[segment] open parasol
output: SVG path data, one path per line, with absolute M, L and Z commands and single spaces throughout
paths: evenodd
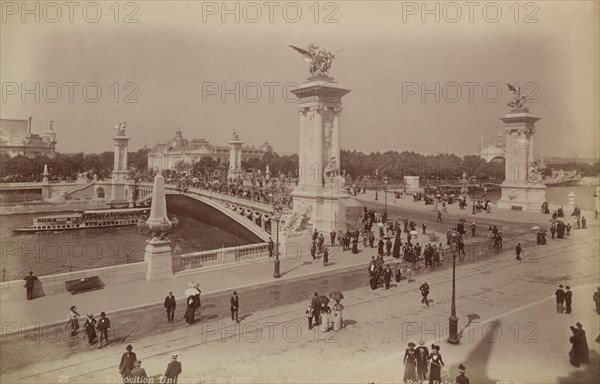
M 416 235 L 419 233 L 415 230 L 408 232 L 412 235 Z
M 337 303 L 339 303 L 344 297 L 342 293 L 338 291 L 334 291 L 329 294 L 329 298 L 333 299 Z
M 538 226 L 534 226 L 530 229 L 534 230 L 538 230 L 541 228 Z
M 376 224 L 380 227 L 383 227 L 384 225 L 384 224 L 380 222 L 381 223 Z
M 465 221 L 466 223 L 466 219 L 462 218 L 460 218 L 459 221 L 464 223 Z
M 319 296 L 318 296 L 315 301 L 317 305 L 318 306 L 327 305 L 329 302 L 330 301 L 328 297 L 323 295 Z

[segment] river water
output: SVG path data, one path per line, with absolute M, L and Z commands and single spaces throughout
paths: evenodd
M 42 214 L 0 215 L 1 224 L 0 229 L 0 267 L 6 269 L 4 277 L 6 281 L 23 278 L 31 269 L 37 276 L 69 272 L 68 262 L 70 258 L 73 271 L 139 261 L 143 261 L 146 238 L 139 233 L 136 226 L 73 230 L 24 234 L 12 234 L 13 228 L 31 227 L 33 219 Z M 183 253 L 193 252 L 249 243 L 225 230 L 183 215 L 178 215 L 179 225 L 177 231 L 169 236 L 174 248 L 177 244 Z

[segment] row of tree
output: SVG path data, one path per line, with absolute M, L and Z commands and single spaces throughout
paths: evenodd
M 356 182 L 382 180 L 385 176 L 391 181 L 400 180 L 405 176 L 420 176 L 424 182 L 455 182 L 462 177 L 463 173 L 482 182 L 500 182 L 505 178 L 503 162 L 488 162 L 476 155 L 469 155 L 462 157 L 450 154 L 425 155 L 409 151 L 398 152 L 396 151 L 378 152 L 367 154 L 357 151 L 341 150 L 341 168 Z M 12 158 L 4 154 L 0 157 L 0 181 L 6 182 L 41 181 L 44 165 L 48 165 L 50 180 L 75 180 L 85 172 L 88 178 L 108 179 L 113 169 L 114 156 L 113 152 L 104 152 L 100 154 L 85 154 L 81 152 L 74 154 L 57 154 L 53 159 L 43 156 L 32 158 L 21 156 Z M 272 152 L 266 152 L 262 157 L 242 161 L 242 168 L 247 171 L 264 173 L 268 165 L 272 177 L 281 176 L 298 177 L 298 154 L 282 156 Z M 194 164 L 180 163 L 176 165 L 176 170 L 199 174 L 209 174 L 216 170 L 227 171 L 228 165 L 207 157 Z M 138 173 L 147 171 L 147 148 L 128 153 L 129 168 Z M 592 165 L 575 162 L 552 166 L 556 169 L 577 170 L 582 176 L 598 176 L 599 162 Z M 550 175 L 551 171 L 545 169 L 545 175 Z

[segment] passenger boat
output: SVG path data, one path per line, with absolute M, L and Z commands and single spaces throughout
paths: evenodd
M 13 233 L 28 233 L 50 231 L 56 231 L 80 229 L 100 228 L 122 226 L 137 225 L 138 219 L 149 214 L 151 208 L 129 208 L 126 209 L 90 210 L 39 217 L 36 217 L 33 221 L 32 228 L 25 228 L 13 229 Z

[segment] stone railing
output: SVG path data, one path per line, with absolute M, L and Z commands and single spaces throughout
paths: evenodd
M 179 272 L 192 269 L 229 263 L 256 262 L 268 259 L 268 242 L 254 244 L 230 247 L 225 247 L 204 251 L 185 254 L 180 256 L 180 264 L 178 270 Z

